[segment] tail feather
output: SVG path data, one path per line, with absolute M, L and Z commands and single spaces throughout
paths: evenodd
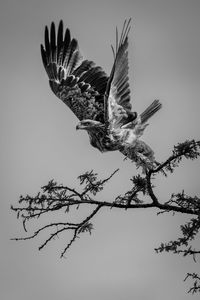
M 161 109 L 162 105 L 159 101 L 160 100 L 154 100 L 151 105 L 150 104 L 140 116 L 142 125 L 144 123 L 151 117 L 159 110 Z

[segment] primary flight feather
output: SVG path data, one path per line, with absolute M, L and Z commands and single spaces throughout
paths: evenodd
M 49 29 L 45 27 L 44 45 L 41 45 L 41 53 L 44 66 L 49 78 L 49 83 L 53 93 L 68 106 L 78 118 L 79 122 L 76 128 L 87 130 L 90 140 L 91 145 L 99 149 L 101 152 L 119 150 L 126 156 L 135 161 L 137 166 L 142 166 L 143 169 L 152 167 L 155 163 L 154 152 L 147 144 L 140 139 L 150 117 L 158 111 L 161 107 L 160 101 L 156 100 L 140 115 L 132 111 L 128 73 L 128 34 L 130 30 L 130 20 L 125 20 L 120 37 L 116 28 L 116 45 L 112 49 L 114 57 L 114 61 L 110 76 L 105 73 L 101 67 L 96 65 L 93 61 L 83 59 L 78 46 L 78 41 L 71 37 L 69 28 L 64 31 L 62 20 L 60 21 L 57 31 L 53 21 Z

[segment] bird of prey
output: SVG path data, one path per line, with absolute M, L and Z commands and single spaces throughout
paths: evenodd
M 109 77 L 100 66 L 98 66 L 92 61 L 83 58 L 79 49 L 78 42 L 75 38 L 71 38 L 70 30 L 67 28 L 65 31 L 61 20 L 56 31 L 55 22 L 52 22 L 50 28 L 45 27 L 44 45 L 41 45 L 41 53 L 44 66 L 49 78 L 49 83 L 51 88 L 55 95 L 65 103 L 80 120 L 75 129 L 83 129 L 88 132 L 91 145 L 102 152 L 118 150 L 135 162 L 138 167 L 151 168 L 155 162 L 154 152 L 145 142 L 140 139 L 147 125 L 147 121 L 161 108 L 161 104 L 158 100 L 154 100 L 140 115 L 132 111 L 128 73 L 128 34 L 130 30 L 130 19 L 124 22 L 120 38 L 116 27 L 116 45 L 112 49 L 114 57 L 114 63 Z

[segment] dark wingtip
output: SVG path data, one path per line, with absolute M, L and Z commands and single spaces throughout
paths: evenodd
M 58 40 L 62 37 L 63 39 L 63 29 L 64 27 L 63 20 L 60 20 L 58 27 Z
M 59 23 L 59 26 L 63 26 L 64 24 L 63 20 L 61 19 Z
M 53 20 L 51 23 L 51 30 L 54 30 L 55 28 L 55 24 Z
M 63 22 L 64 21 L 60 20 L 57 33 L 57 62 L 59 59 L 60 51 L 63 46 Z
M 126 21 L 124 21 L 121 33 L 120 40 L 118 34 L 118 30 L 116 26 L 116 39 L 115 50 L 114 48 L 111 44 L 111 46 L 114 57 L 114 59 L 116 58 L 117 54 L 117 53 L 122 46 L 126 42 L 127 42 L 129 32 L 131 28 L 130 22 L 131 24 L 131 18 L 129 18 L 127 22 L 127 19 L 124 20 Z
M 50 50 L 49 47 L 50 49 L 49 35 L 49 31 L 47 26 L 45 26 L 45 31 L 44 36 L 45 34 L 44 38 L 45 42 L 45 48 L 48 54 L 49 54 Z
M 55 30 L 56 32 L 55 28 L 55 24 L 53 21 L 51 24 L 50 34 L 51 36 L 51 44 L 54 43 L 55 43 Z

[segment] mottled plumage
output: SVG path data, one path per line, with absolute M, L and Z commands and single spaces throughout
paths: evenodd
M 57 31 L 53 22 L 49 29 L 45 26 L 45 31 L 44 46 L 41 44 L 41 52 L 43 63 L 49 78 L 49 83 L 52 90 L 58 98 L 59 98 L 70 108 L 80 121 L 76 129 L 86 129 L 89 135 L 91 145 L 98 148 L 101 152 L 118 150 L 131 159 L 138 163 L 138 157 L 150 162 L 154 163 L 154 157 L 153 152 L 149 146 L 139 139 L 148 124 L 146 123 L 151 116 L 161 108 L 160 102 L 156 99 L 139 117 L 136 112 L 132 112 L 130 100 L 130 91 L 128 73 L 128 35 L 130 28 L 130 20 L 124 22 L 123 28 L 119 40 L 117 28 L 116 31 L 116 43 L 115 48 L 112 46 L 114 61 L 110 76 L 107 76 L 100 66 L 96 66 L 94 61 L 84 60 L 79 49 L 77 40 L 71 37 L 69 29 L 63 30 L 63 22 L 60 21 Z

